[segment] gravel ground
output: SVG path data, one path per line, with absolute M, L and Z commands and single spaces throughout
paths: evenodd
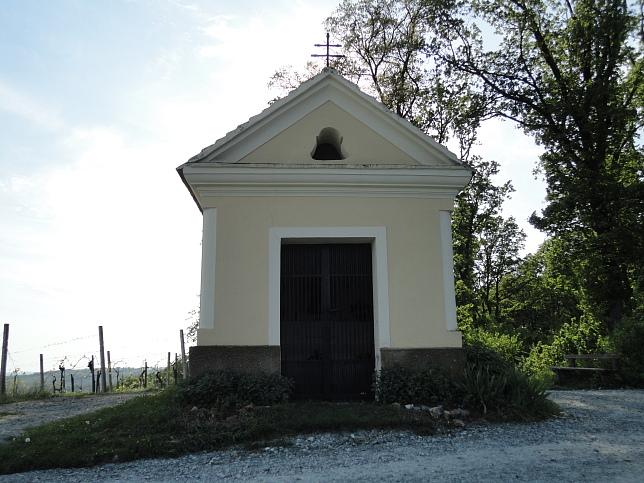
M 97 481 L 130 482 L 144 481 L 167 482 L 175 481 L 280 482 L 302 481 L 311 482 L 489 482 L 529 481 L 534 482 L 640 482 L 644 480 L 644 391 L 583 391 L 553 392 L 551 397 L 564 410 L 561 417 L 534 424 L 471 425 L 454 433 L 431 437 L 419 437 L 399 432 L 363 432 L 352 434 L 303 435 L 292 440 L 293 445 L 288 447 L 269 447 L 256 451 L 231 450 L 194 455 L 170 460 L 154 460 L 112 464 L 86 469 L 40 471 L 0 477 L 0 482 L 76 482 Z
M 7 442 L 7 438 L 21 434 L 27 427 L 36 426 L 77 415 L 95 411 L 105 407 L 117 405 L 140 395 L 136 393 L 118 393 L 114 394 L 104 394 L 77 396 L 66 396 L 12 403 L 0 405 L 0 411 L 7 412 L 11 414 L 0 418 L 0 444 Z

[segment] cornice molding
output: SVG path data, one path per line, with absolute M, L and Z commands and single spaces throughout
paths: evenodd
M 181 174 L 199 205 L 203 198 L 226 196 L 298 196 L 397 197 L 432 198 L 453 199 L 471 179 L 471 172 L 459 166 L 406 166 L 378 165 L 368 166 L 346 165 L 238 165 L 224 165 L 217 163 L 190 163 L 179 168 Z

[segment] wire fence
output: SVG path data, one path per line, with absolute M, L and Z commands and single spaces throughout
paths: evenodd
M 111 359 L 111 350 L 105 350 L 103 342 L 103 327 L 99 326 L 98 334 L 81 336 L 71 339 L 13 352 L 9 350 L 9 324 L 5 324 L 2 351 L 2 366 L 0 370 L 0 395 L 14 395 L 30 392 L 45 391 L 54 393 L 81 392 L 103 392 L 166 387 L 188 377 L 188 358 L 186 353 L 183 330 L 179 331 L 179 336 L 173 344 L 168 338 L 150 342 L 156 345 L 175 345 L 176 351 L 141 354 L 128 354 L 127 358 Z M 24 361 L 26 353 L 39 353 L 40 372 L 22 372 L 15 363 L 14 358 L 19 355 Z M 127 352 L 127 345 L 113 348 L 118 355 Z M 88 347 L 93 349 L 86 351 L 81 350 Z

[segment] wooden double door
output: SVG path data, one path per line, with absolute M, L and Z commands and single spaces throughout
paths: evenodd
M 372 398 L 371 384 L 375 366 L 372 263 L 371 244 L 297 244 L 281 246 L 281 374 L 295 380 L 295 395 L 300 398 L 354 400 Z

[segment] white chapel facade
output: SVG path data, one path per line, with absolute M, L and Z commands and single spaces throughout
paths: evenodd
M 374 370 L 393 365 L 436 367 L 452 373 L 464 365 L 461 333 L 457 330 L 452 257 L 451 214 L 456 196 L 471 179 L 471 170 L 443 146 L 363 92 L 329 67 L 176 169 L 203 214 L 203 228 L 200 320 L 196 346 L 189 351 L 192 372 L 229 368 L 234 370 L 279 372 L 294 379 L 301 396 L 343 398 L 365 395 Z

